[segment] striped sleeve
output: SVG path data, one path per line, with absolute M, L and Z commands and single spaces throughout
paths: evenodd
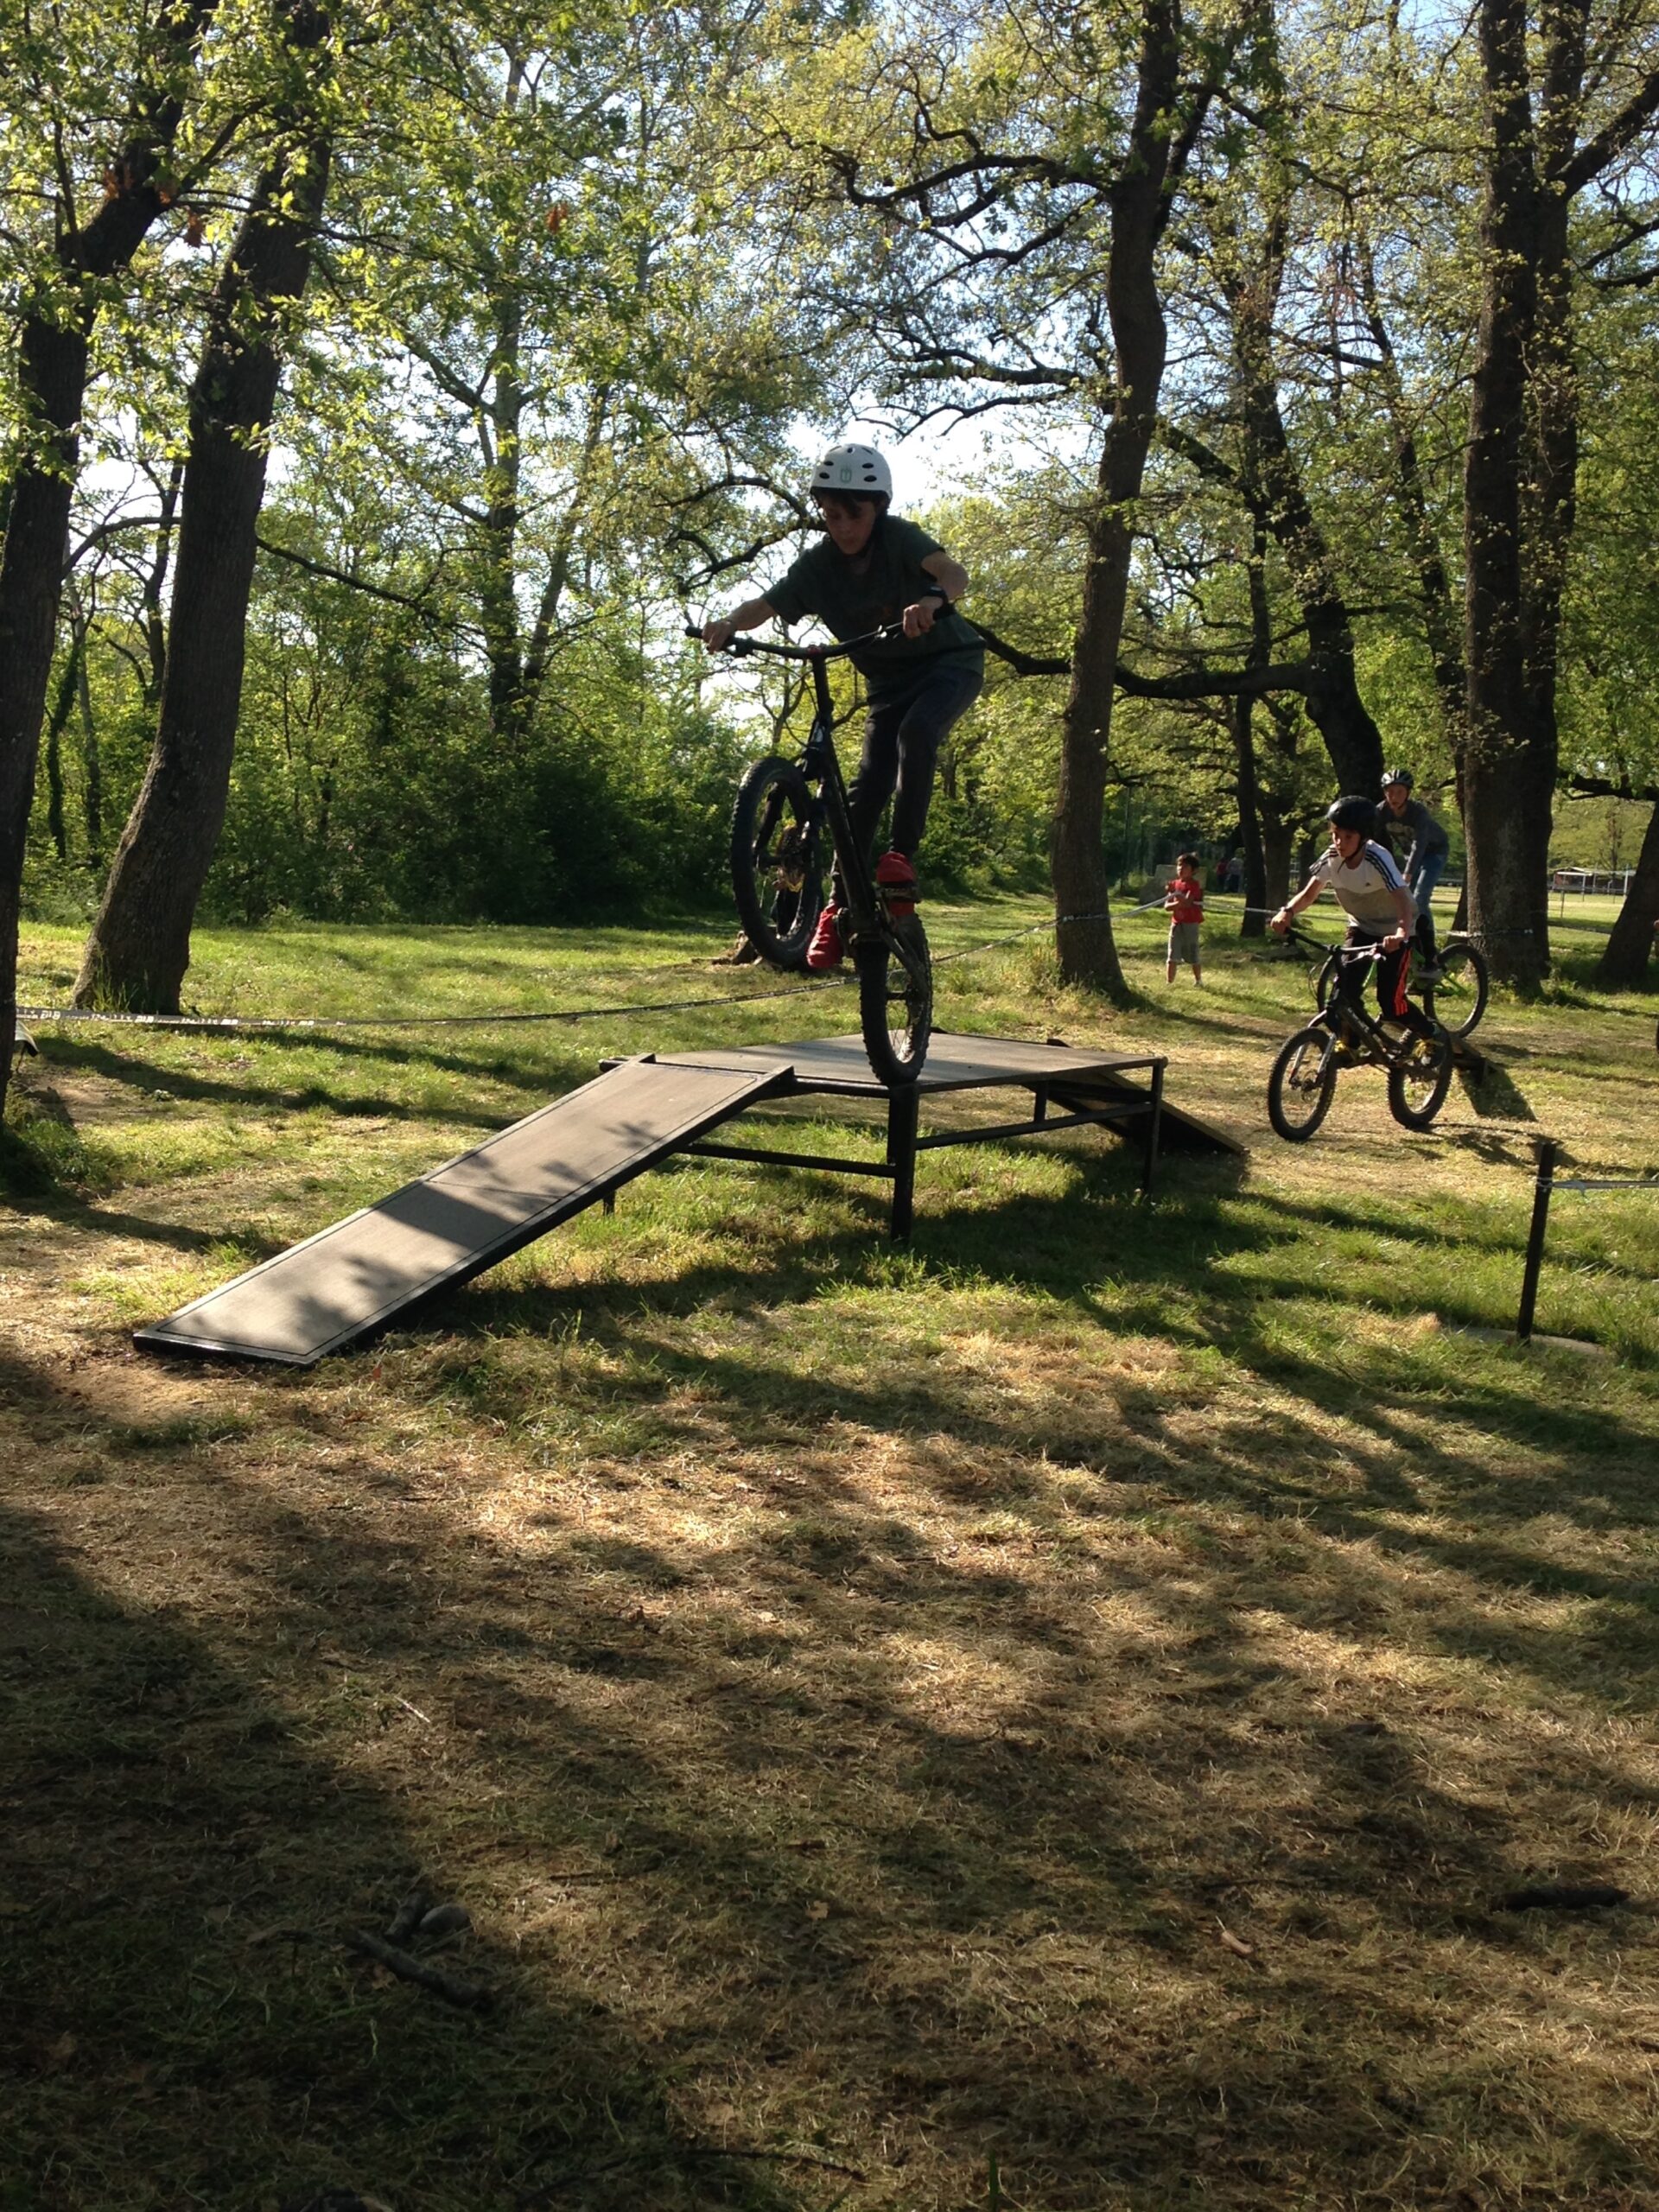
M 1373 840 L 1366 845 L 1366 855 L 1382 876 L 1387 887 L 1392 890 L 1404 890 L 1405 879 L 1391 851 L 1382 842 Z

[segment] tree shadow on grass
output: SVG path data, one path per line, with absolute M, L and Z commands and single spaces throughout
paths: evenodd
M 1553 1962 L 1536 1932 L 1487 1911 L 1491 1895 L 1552 1857 L 1551 1807 L 1569 1796 L 1607 1820 L 1651 1791 L 1608 1741 L 1599 1754 L 1557 1743 L 1548 1805 L 1523 1810 L 1538 1758 L 1524 1711 L 1447 1715 L 1446 1690 L 1411 1669 L 1436 1656 L 1508 1660 L 1529 1683 L 1573 1680 L 1575 1634 L 1535 1623 L 1493 1628 L 1494 1592 L 1535 1592 L 1516 1548 L 1407 1525 L 1425 1484 L 1380 1425 L 1403 1401 L 1386 1376 L 1332 1376 L 1309 1361 L 1263 1424 L 1109 1373 L 1028 1377 L 1018 1402 L 980 1386 L 971 1351 L 943 1343 L 918 1371 L 804 1374 L 786 1339 L 712 1357 L 674 1325 L 717 1294 L 740 1316 L 820 1292 L 827 1261 L 849 1266 L 865 1232 L 792 1243 L 786 1221 L 753 1262 L 694 1270 L 643 1309 L 582 1287 L 586 1318 L 601 1332 L 606 1406 L 620 1398 L 671 1424 L 613 1473 L 627 1498 L 617 1528 L 594 1527 L 588 1504 L 550 1477 L 521 1526 L 472 1512 L 462 1455 L 496 1450 L 525 1404 L 484 1330 L 438 1363 L 450 1426 L 397 1488 L 398 1532 L 337 1508 L 370 1482 L 337 1456 L 315 1478 L 309 1379 L 276 1389 L 256 1432 L 175 1471 L 184 1587 L 213 1624 L 215 1648 L 152 1606 L 118 1605 L 30 1532 L 13 1541 L 29 1613 L 73 1623 L 89 1656 L 54 1667 L 52 1703 L 20 1707 L 24 1777 L 41 1820 L 91 1837 L 88 1896 L 45 1923 L 25 1986 L 36 2171 L 70 2098 L 87 2159 L 120 2175 L 59 2196 L 75 2212 L 169 2208 L 188 2190 L 251 2208 L 309 2129 L 308 2171 L 448 2211 L 825 2202 L 833 2173 L 781 2196 L 782 2174 L 686 2139 L 668 2115 L 684 2083 L 720 2082 L 756 2150 L 800 2145 L 833 2166 L 879 2170 L 879 2202 L 962 2203 L 981 2196 L 989 2157 L 1020 2202 L 1166 2212 L 1307 2201 L 1449 2201 L 1491 2159 L 1542 2174 L 1545 2143 L 1579 2202 L 1615 2202 L 1640 2153 L 1613 2128 L 1598 2133 L 1567 2058 L 1490 2050 L 1465 2024 L 1535 2009 Z M 1203 1251 L 1260 1254 L 1298 1235 L 1211 1188 L 1145 1216 L 1129 1157 L 1090 1160 L 1077 1187 L 1096 1203 L 1035 1201 L 930 1217 L 928 1252 L 944 1284 L 1038 1288 L 1083 1319 L 1107 1318 L 1078 1276 L 1144 1285 L 1149 1310 L 1190 1300 Z M 553 1914 L 521 1958 L 492 1951 L 507 2000 L 486 2024 L 366 1989 L 329 1951 L 245 1935 L 368 1911 L 429 1854 L 528 1890 Z M 1184 1306 L 1190 1350 L 1274 1355 L 1251 1329 L 1258 1294 Z M 556 1328 L 570 1299 L 545 1290 L 483 1293 L 451 1303 L 492 1331 Z M 8 1419 L 37 1446 L 59 1410 L 49 1383 L 15 1368 Z M 1344 1412 L 1379 1421 L 1376 1447 L 1349 1447 L 1340 1472 L 1316 1427 L 1335 1389 Z M 1578 2003 L 1622 1972 L 1619 1938 L 1589 1930 L 1576 1954 Z M 1134 1541 L 1039 1567 L 1069 1514 Z M 721 1447 L 743 1453 L 747 1504 L 715 1534 L 687 1535 L 724 1505 Z M 71 2012 L 111 1933 L 132 1945 L 131 1971 Z M 29 1899 L 50 1904 L 63 1855 L 51 1826 L 25 1868 Z M 890 1472 L 871 1481 L 869 1452 L 827 1449 L 831 1426 L 891 1447 Z M 206 2117 L 211 2100 L 237 2109 L 232 2160 Z M 59 2049 L 98 2054 L 88 2095 Z M 697 1417 L 678 1437 L 676 1386 L 695 1388 Z M 353 1758 L 332 1764 L 317 1746 L 338 1736 Z
M 189 1070 L 102 1046 L 76 1043 L 56 1046 L 49 1065 L 64 1071 L 99 1077 L 126 1088 L 164 1090 L 168 1100 L 210 1105 L 300 1112 L 325 1108 L 346 1117 L 363 1116 L 487 1129 L 498 1125 L 495 1117 L 341 1085 L 338 1088 L 315 1079 L 258 1083 Z M 418 1064 L 443 1071 L 512 1083 L 524 1081 L 523 1069 L 511 1061 L 491 1062 L 398 1047 L 378 1048 L 356 1043 L 340 1048 L 353 1061 L 383 1060 L 402 1069 Z M 29 1094 L 53 1111 L 51 1084 L 37 1077 Z M 56 1111 L 73 1126 L 73 1112 L 59 1099 Z M 315 1049 L 313 1040 L 307 1039 L 305 1050 Z
M 481 1287 L 445 1306 L 482 1337 L 557 1340 L 576 1325 L 615 1356 L 604 1385 L 609 1419 L 622 1423 L 626 1448 L 670 1453 L 701 1436 L 711 1393 L 732 1440 L 743 1450 L 798 1449 L 834 1422 L 882 1435 L 947 1438 L 965 1452 L 1043 1453 L 1109 1475 L 1128 1467 L 1192 1503 L 1301 1516 L 1332 1535 L 1469 1568 L 1481 1547 L 1398 1522 L 1445 1506 L 1510 1526 L 1556 1516 L 1592 1533 L 1652 1531 L 1659 1510 L 1643 1473 L 1654 1444 L 1649 1427 L 1592 1398 L 1540 1395 L 1494 1357 L 1472 1363 L 1441 1338 L 1416 1356 L 1428 1363 L 1421 1376 L 1344 1343 L 1341 1294 L 1320 1281 L 1321 1323 L 1306 1345 L 1282 1328 L 1284 1304 L 1314 1295 L 1292 1265 L 1275 1272 L 1274 1253 L 1305 1254 L 1306 1224 L 1320 1210 L 1252 1190 L 1247 1207 L 1229 1204 L 1226 1162 L 1185 1170 L 1179 1195 L 1148 1210 L 1135 1201 L 1133 1161 L 1123 1155 L 1078 1159 L 1073 1202 L 1023 1197 L 986 1210 L 938 1206 L 927 1216 L 918 1251 L 891 1259 L 854 1231 L 750 1242 L 739 1260 L 696 1265 L 652 1290 L 644 1313 L 634 1287 L 613 1299 L 601 1286 Z M 1186 1433 L 1216 1381 L 1172 1393 L 1103 1376 L 1103 1417 L 1058 1390 L 1024 1398 L 1017 1421 L 975 1375 L 973 1352 L 942 1340 L 901 1364 L 845 1357 L 798 1367 L 772 1355 L 775 1332 L 724 1352 L 687 1343 L 678 1325 L 712 1305 L 737 1317 L 816 1306 L 827 1284 L 880 1287 L 887 1266 L 908 1269 L 906 1294 L 1034 1292 L 1101 1331 L 1103 1345 L 1136 1336 L 1238 1363 L 1299 1408 L 1286 1414 L 1256 1408 L 1236 1438 L 1229 1414 L 1214 1416 L 1196 1449 Z M 1541 1536 L 1536 1548 L 1486 1544 L 1497 1586 L 1567 1590 L 1647 1611 L 1643 1575 L 1591 1573 L 1580 1586 L 1554 1576 Z M 480 1418 L 522 1421 L 535 1372 L 498 1373 L 483 1346 L 467 1382 L 467 1404 Z M 1310 1440 L 1310 1426 L 1327 1419 L 1344 1424 L 1344 1459 L 1361 1480 L 1332 1495 L 1328 1453 Z M 1468 1246 L 1460 1228 L 1421 1224 L 1423 1239 L 1456 1259 Z M 1351 1307 L 1357 1333 L 1375 1321 L 1369 1287 Z M 1361 1213 L 1350 1226 L 1398 1235 L 1398 1224 Z M 1433 1413 L 1450 1390 L 1458 1412 L 1449 1425 Z M 1223 1263 L 1245 1256 L 1253 1271 L 1230 1281 Z M 430 1387 L 454 1389 L 448 1368 Z
M 800 2204 L 772 2169 L 724 2158 L 675 2120 L 657 2063 L 580 1984 L 555 1974 L 533 1986 L 500 1928 L 486 1929 L 452 1967 L 496 1988 L 490 2014 L 461 2013 L 357 1961 L 340 1943 L 342 1929 L 383 1927 L 417 1869 L 466 1894 L 466 1837 L 422 1824 L 420 1804 L 378 1785 L 373 1751 L 330 1758 L 327 1725 L 296 1726 L 287 1705 L 309 1671 L 289 1637 L 302 1617 L 321 1634 L 328 1608 L 298 1605 L 280 1582 L 242 1607 L 234 1632 L 212 1610 L 212 1559 L 183 1605 L 162 1581 L 137 1589 L 143 1542 L 120 1543 L 119 1515 L 82 1522 L 89 1541 L 64 1541 L 54 1499 L 131 1492 L 131 1478 L 95 1437 L 86 1408 L 22 1360 L 0 1363 L 0 1462 L 28 1474 L 41 1508 L 0 1508 L 0 1931 L 7 1960 L 0 2056 L 7 2146 L 0 2202 L 54 2212 L 164 2212 L 188 2202 L 244 2212 L 331 2185 L 450 2212 L 577 2202 L 609 2211 L 721 2203 L 781 2212 Z M 327 1587 L 307 1566 L 304 1531 L 287 1535 L 298 1588 Z M 543 1790 L 581 1790 L 548 1770 Z
M 633 1897 L 617 1971 L 640 1977 L 665 1965 L 682 2054 L 736 2067 L 743 2094 L 812 2113 L 839 2145 L 849 2129 L 950 2160 L 957 2187 L 886 2180 L 897 2202 L 959 2202 L 994 2152 L 1021 2199 L 1045 2205 L 1280 2205 L 1287 2173 L 1313 2202 L 1408 2181 L 1410 2202 L 1455 2201 L 1459 2141 L 1513 2158 L 1552 2097 L 1574 2178 L 1630 2179 L 1638 2148 L 1562 2117 L 1570 2075 L 1529 2054 L 1531 2100 L 1487 2101 L 1515 2053 L 1484 2055 L 1462 2035 L 1469 2005 L 1503 2009 L 1548 1967 L 1533 1932 L 1489 1913 L 1491 1896 L 1530 1872 L 1549 1830 L 1495 1786 L 1505 1769 L 1537 1779 L 1526 1713 L 1470 1713 L 1459 1741 L 1439 1689 L 1354 1692 L 1323 1650 L 1507 1655 L 1486 1615 L 1498 1559 L 1440 1558 L 1432 1587 L 1408 1583 L 1386 1550 L 1308 1539 L 1319 1459 L 1281 1493 L 1287 1540 L 1265 1546 L 1203 1486 L 1203 1452 L 1166 1432 L 1156 1491 L 1188 1480 L 1192 1510 L 1180 1516 L 1119 1488 L 1116 1510 L 1143 1517 L 1146 1541 L 1096 1568 L 1040 1576 L 1016 1541 L 937 1522 L 933 1496 L 988 1440 L 1025 1456 L 1023 1475 L 985 1491 L 1005 1519 L 1039 1518 L 1052 1478 L 1021 1427 L 948 1421 L 948 1392 L 894 1421 L 873 1387 L 842 1418 L 886 1420 L 911 1457 L 878 1502 L 852 1456 L 839 1480 L 753 1482 L 742 1525 L 688 1548 L 646 1465 L 632 1491 L 626 1539 L 596 1541 L 582 1504 L 550 1491 L 536 1549 L 476 1541 L 442 1567 L 443 1605 L 382 1602 L 378 1639 L 418 1698 L 438 1665 L 448 1707 L 480 1740 L 490 1787 L 532 1837 L 557 1826 L 557 1775 L 581 1777 L 592 1856 L 607 1822 L 613 1872 Z M 353 1532 L 310 1524 L 285 1601 L 287 1636 L 339 1635 L 410 1562 Z M 1557 1748 L 1549 1788 L 1605 1809 L 1651 1810 L 1655 1793 L 1611 1749 Z M 1618 1982 L 1618 1939 L 1580 1948 L 1580 1994 Z M 1248 1930 L 1254 1965 L 1217 1942 L 1217 1925 Z M 1395 1510 L 1410 1492 L 1379 1476 L 1378 1502 Z M 733 1378 L 703 1368 L 722 1400 Z

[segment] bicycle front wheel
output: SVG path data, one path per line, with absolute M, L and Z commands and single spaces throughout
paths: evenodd
M 1275 1132 L 1287 1141 L 1298 1142 L 1310 1139 L 1325 1118 L 1334 1095 L 1337 1076 L 1334 1033 L 1322 1024 L 1315 1024 L 1293 1034 L 1276 1056 L 1268 1083 L 1268 1116 Z
M 931 960 L 925 934 L 919 918 L 913 915 L 891 924 L 855 944 L 855 957 L 858 973 L 861 1033 L 872 1068 L 879 1080 L 891 1089 L 913 1082 L 920 1072 L 931 1039 L 932 1008 Z
M 821 816 L 811 785 L 797 764 L 776 756 L 755 763 L 740 784 L 734 808 L 730 855 L 734 899 L 747 936 L 765 959 L 783 969 L 801 970 L 824 897 Z
M 1428 1129 L 1443 1105 L 1452 1081 L 1453 1065 L 1451 1046 L 1446 1035 L 1437 1032 L 1413 1039 L 1390 1068 L 1388 1081 L 1388 1096 L 1391 1114 L 1401 1125 L 1413 1130 Z
M 1467 940 L 1453 940 L 1440 951 L 1437 978 L 1423 982 L 1421 995 L 1424 1008 L 1450 1036 L 1468 1036 L 1482 1019 L 1490 996 L 1490 973 L 1485 957 L 1478 945 Z

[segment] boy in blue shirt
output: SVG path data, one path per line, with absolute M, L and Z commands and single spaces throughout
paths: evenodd
M 823 521 L 825 537 L 800 555 L 778 582 L 703 627 L 702 639 L 710 650 L 721 650 L 734 634 L 775 619 L 787 624 L 813 615 L 840 641 L 890 624 L 900 624 L 903 634 L 859 649 L 851 658 L 867 685 L 868 716 L 862 757 L 848 793 L 854 835 L 867 844 L 890 795 L 893 799 L 891 849 L 875 865 L 878 884 L 912 897 L 918 887 L 913 859 L 924 832 L 940 744 L 982 688 L 984 654 L 977 632 L 955 609 L 969 581 L 963 568 L 918 524 L 890 513 L 893 478 L 885 457 L 868 445 L 844 443 L 831 448 L 816 465 L 810 489 Z M 805 964 L 817 973 L 832 969 L 843 958 L 838 882 L 818 921 Z

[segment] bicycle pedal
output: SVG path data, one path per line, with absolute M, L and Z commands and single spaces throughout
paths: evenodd
M 885 902 L 885 910 L 890 920 L 898 921 L 913 917 L 916 908 L 914 900 L 889 899 Z

